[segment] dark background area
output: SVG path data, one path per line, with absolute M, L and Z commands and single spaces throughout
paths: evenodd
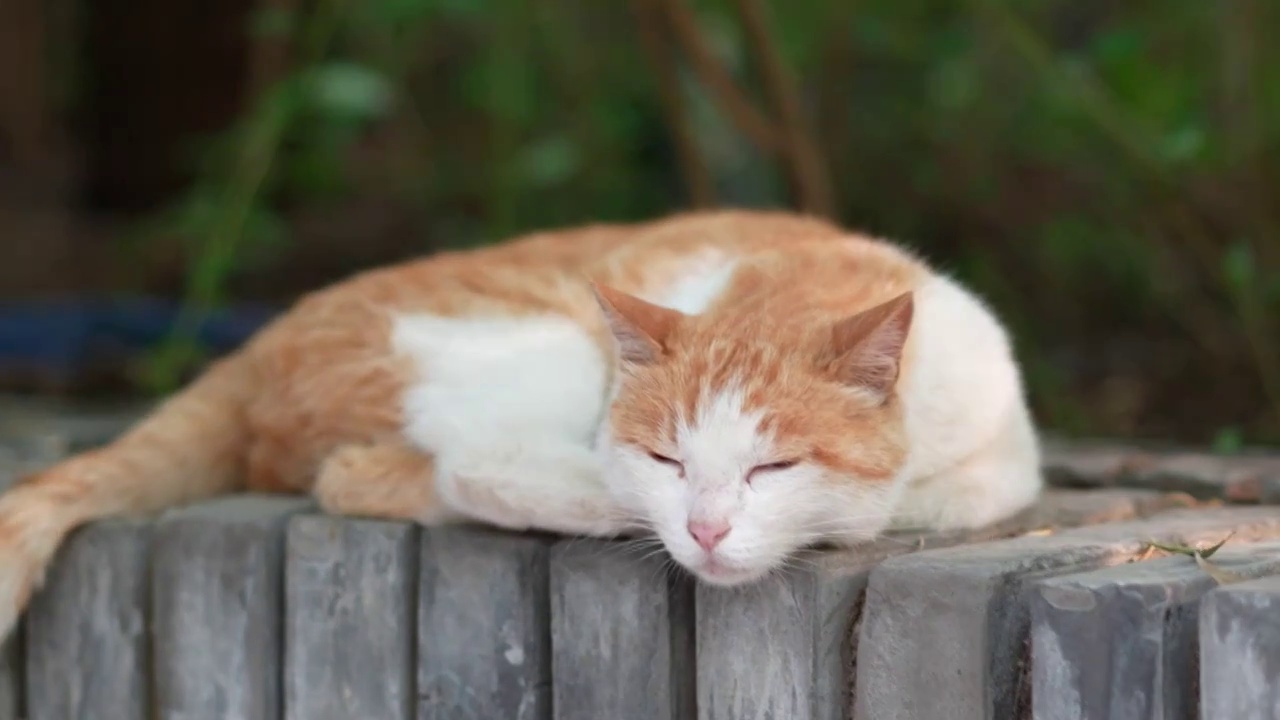
M 797 207 L 905 243 L 982 293 L 1015 333 L 1040 423 L 1060 433 L 1154 438 L 1211 445 L 1222 451 L 1280 440 L 1280 202 L 1280 44 L 1280 5 L 1266 0 L 1022 0 L 807 0 L 226 0 L 5 0 L 0 11 L 0 380 L 4 390 L 89 396 L 164 393 L 297 294 L 365 268 L 445 248 L 484 244 L 527 230 L 589 221 L 642 219 L 689 206 Z

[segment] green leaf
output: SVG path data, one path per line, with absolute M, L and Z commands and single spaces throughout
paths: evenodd
M 577 147 L 565 136 L 555 136 L 538 142 L 525 149 L 520 161 L 522 175 L 530 185 L 546 187 L 562 184 L 581 168 L 581 157 Z
M 1200 126 L 1188 123 L 1182 127 L 1165 135 L 1158 147 L 1161 157 L 1166 161 L 1172 163 L 1184 163 L 1194 160 L 1201 155 L 1206 146 L 1206 135 Z
M 273 6 L 258 8 L 251 16 L 249 26 L 249 32 L 252 37 L 261 38 L 281 38 L 291 36 L 297 27 L 297 15 L 291 9 Z
M 980 93 L 980 79 L 977 67 L 966 58 L 947 60 L 939 64 L 929 78 L 928 87 L 929 95 L 934 105 L 944 110 L 956 110 L 968 107 L 977 100 Z
M 450 3 L 441 3 L 436 0 L 377 0 L 369 4 L 369 9 L 381 20 L 391 25 L 408 24 L 419 20 L 437 10 L 449 10 Z M 463 7 L 464 12 L 470 9 Z M 475 6 L 474 2 L 469 4 Z
M 1234 535 L 1236 531 L 1231 531 L 1223 540 L 1207 549 L 1195 553 L 1200 557 L 1206 559 L 1210 558 L 1230 540 Z
M 1210 558 L 1234 536 L 1235 532 L 1234 530 L 1222 540 L 1216 544 L 1206 549 L 1202 549 L 1184 545 L 1165 545 L 1152 541 L 1148 541 L 1147 545 L 1166 552 L 1184 555 L 1191 557 L 1200 557 L 1206 559 Z
M 1219 429 L 1212 442 L 1212 451 L 1218 454 L 1229 455 L 1239 452 L 1243 445 L 1243 435 L 1239 427 L 1231 426 Z
M 384 76 L 369 68 L 354 63 L 342 62 L 332 62 L 315 67 L 308 76 L 306 84 L 307 95 L 313 108 L 336 119 L 353 119 L 364 120 L 385 114 L 391 108 L 394 95 L 393 87 Z
M 1107 63 L 1121 63 L 1130 62 L 1138 57 L 1143 48 L 1143 37 L 1137 30 L 1130 28 L 1120 28 L 1101 33 L 1093 44 L 1093 51 L 1098 59 Z
M 466 17 L 482 17 L 493 12 L 492 0 L 429 0 L 428 4 L 440 12 L 461 18 Z
M 1226 250 L 1222 259 L 1222 272 L 1224 280 L 1230 289 L 1237 292 L 1243 291 L 1252 285 L 1255 275 L 1255 266 L 1251 247 L 1246 241 L 1237 241 Z

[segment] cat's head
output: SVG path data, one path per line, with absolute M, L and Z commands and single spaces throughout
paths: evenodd
M 822 539 L 867 540 L 886 528 L 907 449 L 901 407 L 895 388 L 914 309 L 910 292 L 847 318 L 813 311 L 763 317 L 739 310 L 689 316 L 598 285 L 596 292 L 617 348 L 619 383 L 603 432 L 608 482 L 617 496 L 653 528 L 673 558 L 700 578 L 713 584 L 732 585 L 752 581 L 785 564 L 793 552 Z

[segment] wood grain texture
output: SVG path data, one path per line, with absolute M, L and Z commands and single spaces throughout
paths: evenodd
M 148 634 L 151 522 L 115 520 L 90 525 L 74 533 L 57 557 L 43 589 L 32 603 L 26 627 L 26 691 L 29 720 L 71 720 L 94 716 L 108 716 L 122 720 L 147 720 L 150 716 L 150 651 Z
M 575 540 L 559 543 L 552 549 L 551 567 L 552 657 L 555 720 L 685 720 L 695 716 L 693 625 L 693 587 L 686 577 L 670 571 L 666 556 L 649 556 L 623 544 L 599 541 Z
M 1271 508 L 1224 508 L 1174 511 L 1143 520 L 1101 525 L 1045 536 L 1027 537 L 923 552 L 888 560 L 873 570 L 867 592 L 857 658 L 857 693 L 854 716 L 860 720 L 899 717 L 927 720 L 1002 720 L 1031 711 L 1029 584 L 1048 577 L 1117 564 L 1141 554 L 1148 539 L 1163 542 L 1214 542 L 1233 529 L 1240 541 L 1280 538 L 1280 515 Z
M 1089 442 L 1046 442 L 1043 449 L 1045 474 L 1050 483 L 1066 487 L 1088 488 L 1122 486 L 1184 492 L 1198 498 L 1211 499 L 1216 498 L 1238 503 L 1267 503 L 1280 496 L 1280 453 L 1252 450 L 1229 456 L 1197 451 L 1180 451 L 1167 448 L 1142 448 L 1124 444 Z
M 21 720 L 26 717 L 23 672 L 22 634 L 23 626 L 15 627 L 15 634 L 0 647 L 0 720 Z
M 941 533 L 899 533 L 851 550 L 813 553 L 803 559 L 798 568 L 738 590 L 699 585 L 697 592 L 697 669 L 698 709 L 700 720 L 731 720 L 761 718 L 842 720 L 851 713 L 856 681 L 855 664 L 863 599 L 870 571 L 883 560 L 918 550 L 941 548 L 1020 535 L 1029 531 L 1128 519 L 1175 505 L 1178 500 L 1152 491 L 1120 489 L 1086 493 L 1050 490 L 1036 506 L 1007 521 L 976 530 Z
M 1221 587 L 1207 594 L 1202 602 L 1199 626 L 1201 707 L 1199 716 L 1204 720 L 1272 720 L 1280 716 L 1280 644 L 1280 576 Z
M 417 527 L 407 523 L 349 519 L 320 515 L 294 516 L 289 525 L 286 547 L 284 678 L 285 720 L 345 720 L 356 717 L 377 720 L 410 720 L 413 716 L 417 554 Z
M 819 571 L 797 571 L 771 577 L 754 585 L 732 589 L 699 585 L 697 592 L 697 683 L 699 720 L 813 720 L 841 720 L 848 705 L 846 670 L 850 663 L 850 635 L 855 624 L 860 596 L 865 588 L 869 566 L 860 571 L 834 575 Z
M 1031 596 L 1034 717 L 1045 720 L 1108 720 L 1121 708 L 1127 717 L 1195 717 L 1198 700 L 1196 692 L 1198 665 L 1197 636 L 1200 598 L 1218 585 L 1192 558 L 1178 555 L 1054 578 L 1035 584 Z M 1280 543 L 1226 547 L 1214 555 L 1211 562 L 1238 576 L 1248 578 L 1280 573 Z
M 277 720 L 281 713 L 280 665 L 283 606 L 283 546 L 285 529 L 289 516 L 311 507 L 308 500 L 254 496 L 225 498 L 179 510 L 162 518 L 156 530 L 153 566 L 154 661 L 156 716 L 164 720 Z
M 548 540 L 533 536 L 519 536 L 491 530 L 458 527 L 432 529 L 423 535 L 419 589 L 418 656 L 419 720 L 486 720 L 493 717 L 514 720 L 546 720 L 550 719 L 551 641 L 548 601 Z

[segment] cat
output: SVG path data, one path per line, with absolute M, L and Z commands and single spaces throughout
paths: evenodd
M 68 532 L 99 517 L 147 513 L 238 490 L 313 494 L 327 513 L 439 524 L 472 521 L 509 529 L 596 536 L 655 535 L 677 562 L 706 583 L 729 586 L 752 582 L 785 564 L 796 551 L 819 542 L 852 546 L 898 527 L 947 529 L 983 526 L 1032 505 L 1042 488 L 1038 441 L 1006 330 L 981 300 L 906 250 L 814 218 L 774 211 L 723 210 L 684 213 L 636 224 L 600 224 L 532 234 L 482 249 L 450 252 L 362 274 L 310 294 L 107 446 L 80 454 L 24 479 L 0 497 L 0 634 L 9 632 Z

